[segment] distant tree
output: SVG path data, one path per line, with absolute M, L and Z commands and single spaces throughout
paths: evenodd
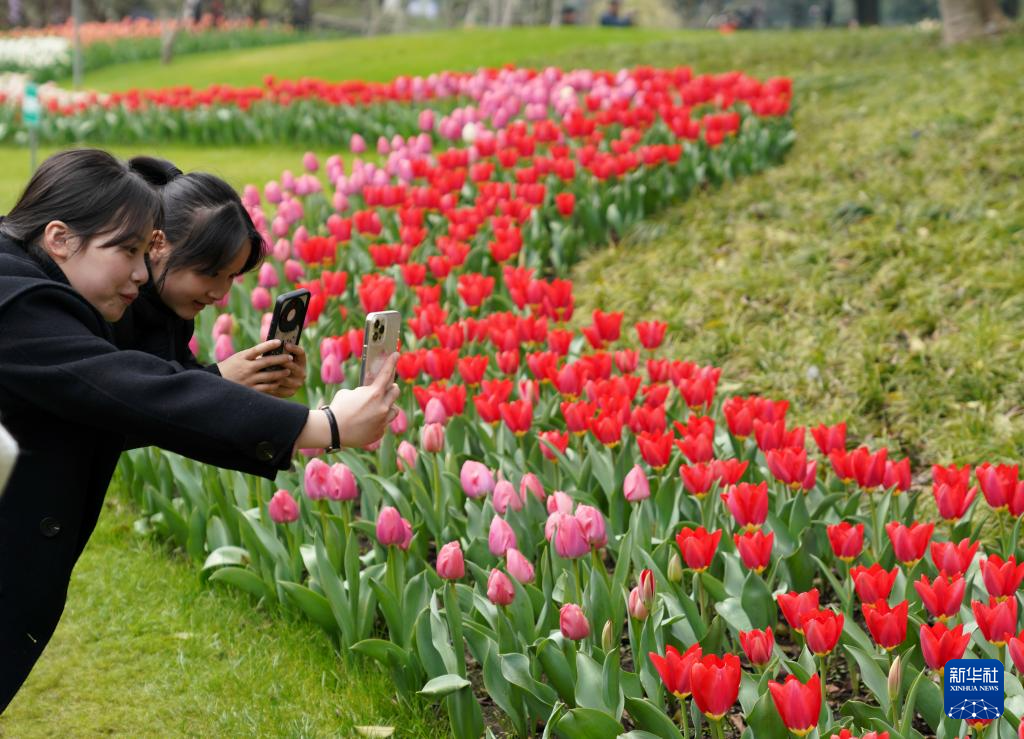
M 954 44 L 988 35 L 1003 33 L 1011 24 L 996 0 L 939 0 L 939 6 L 943 24 L 943 39 L 948 44 Z

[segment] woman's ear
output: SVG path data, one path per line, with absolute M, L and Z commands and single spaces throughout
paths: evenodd
M 41 246 L 51 258 L 59 264 L 65 262 L 77 251 L 79 239 L 74 235 L 66 223 L 59 221 L 51 221 L 45 226 L 41 241 Z
M 153 230 L 149 255 L 150 262 L 157 271 L 161 271 L 170 251 L 170 247 L 163 230 Z

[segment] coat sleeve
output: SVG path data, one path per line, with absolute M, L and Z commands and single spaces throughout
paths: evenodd
M 25 401 L 51 415 L 139 439 L 203 462 L 273 478 L 278 470 L 288 469 L 296 440 L 307 419 L 308 410 L 300 405 L 268 396 L 206 372 L 187 371 L 180 365 L 137 351 L 120 351 L 100 335 L 104 331 L 96 313 L 70 290 L 45 287 L 23 293 L 0 311 L 0 384 Z

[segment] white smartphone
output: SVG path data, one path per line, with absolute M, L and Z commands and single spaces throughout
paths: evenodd
M 401 314 L 396 311 L 381 311 L 369 313 L 366 318 L 362 351 L 362 360 L 360 374 L 360 385 L 371 384 L 388 357 L 398 349 L 401 326 Z

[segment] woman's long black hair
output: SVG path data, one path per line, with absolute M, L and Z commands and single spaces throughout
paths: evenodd
M 152 230 L 163 227 L 163 205 L 160 197 L 146 178 L 130 166 L 105 151 L 97 149 L 75 149 L 57 153 L 46 159 L 34 173 L 17 203 L 0 224 L 0 232 L 32 251 L 38 250 L 47 224 L 53 221 L 62 221 L 84 243 L 94 238 L 103 237 L 102 247 L 141 241 L 148 244 Z
M 169 161 L 151 157 L 135 157 L 128 164 L 158 190 L 162 199 L 164 215 L 163 231 L 172 248 L 157 286 L 171 272 L 186 269 L 213 275 L 233 261 L 242 249 L 248 247 L 250 252 L 240 272 L 247 272 L 258 266 L 264 258 L 267 247 L 236 191 L 222 179 L 211 174 L 200 172 L 183 173 Z

